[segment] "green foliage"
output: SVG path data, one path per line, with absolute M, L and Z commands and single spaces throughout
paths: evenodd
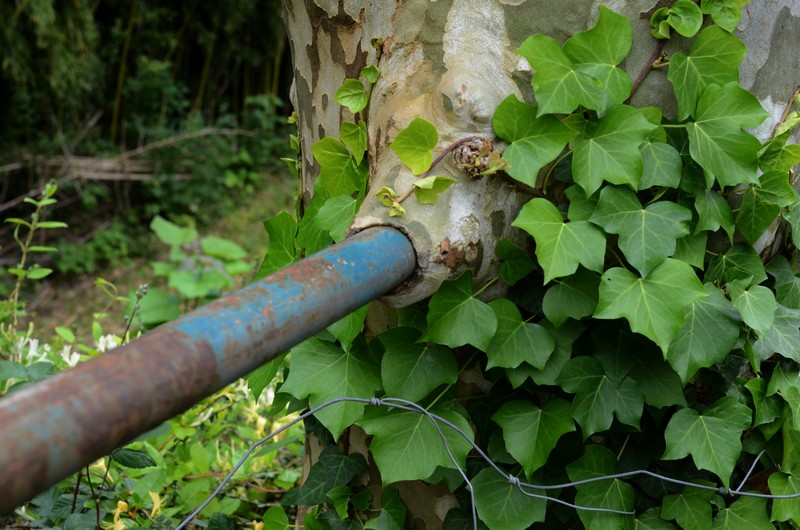
M 183 227 L 156 215 L 149 226 L 162 243 L 170 247 L 169 262 L 152 262 L 154 276 L 166 278 L 167 291 L 157 287 L 150 288 L 142 300 L 134 317 L 134 322 L 147 328 L 154 327 L 175 318 L 185 311 L 194 308 L 218 297 L 235 285 L 235 278 L 252 272 L 253 266 L 246 261 L 247 253 L 233 241 L 214 236 L 201 237 L 193 226 Z
M 445 529 L 472 525 L 464 504 L 472 491 L 480 524 L 490 528 L 526 528 L 543 521 L 546 528 L 771 528 L 773 522 L 796 524 L 797 500 L 736 497 L 739 491 L 796 492 L 800 417 L 800 280 L 796 264 L 800 214 L 792 169 L 800 160 L 800 152 L 787 135 L 797 123 L 791 112 L 764 145 L 749 132 L 767 116 L 756 98 L 737 84 L 745 47 L 731 31 L 741 17 L 742 0 L 678 1 L 655 11 L 651 20 L 654 37 L 685 39 L 664 63 L 677 107 L 677 117 L 664 116 L 662 109 L 627 106 L 634 84 L 619 66 L 632 48 L 629 20 L 603 6 L 596 25 L 561 44 L 547 35 L 531 35 L 517 51 L 532 65 L 535 106 L 508 95 L 492 118 L 496 135 L 508 144 L 503 154 L 507 176 L 533 191 L 511 224 L 532 237 L 536 255 L 506 239 L 494 249 L 500 277 L 475 287 L 470 271 L 447 280 L 429 300 L 389 315 L 389 329 L 361 333 L 362 314 L 293 349 L 285 391 L 311 408 L 340 396 L 404 398 L 460 427 L 508 475 L 553 488 L 518 487 L 482 460 L 456 431 L 401 407 L 372 408 L 360 403 L 338 404 L 315 415 L 335 439 L 353 422 L 368 434 L 369 449 L 385 488 L 398 481 L 444 482 L 463 505 L 447 517 Z M 313 200 L 298 224 L 285 213 L 267 226 L 274 243 L 266 258 L 284 263 L 342 237 L 365 193 L 365 123 L 343 123 L 341 141 L 331 138 L 315 145 L 314 153 L 322 169 Z M 421 116 L 397 133 L 389 147 L 419 178 L 408 192 L 383 188 L 374 194 L 393 217 L 405 214 L 401 201 L 415 192 L 420 203 L 435 202 L 416 190 L 435 190 L 439 177 L 430 177 L 439 135 Z M 373 515 L 358 509 L 352 484 L 330 482 L 321 487 L 312 520 L 338 528 L 358 527 L 358 519 L 387 520 L 389 507 Z M 507 296 L 486 303 L 482 296 L 497 281 L 507 285 Z M 363 104 L 364 83 L 356 80 L 346 102 Z M 775 248 L 753 247 L 773 231 L 780 234 Z M 606 478 L 639 469 L 669 477 L 631 475 Z
M 432 124 L 420 118 L 416 118 L 396 136 L 390 147 L 395 152 L 402 162 L 408 166 L 416 176 L 424 172 L 430 167 L 433 160 L 432 151 L 438 144 L 438 133 Z

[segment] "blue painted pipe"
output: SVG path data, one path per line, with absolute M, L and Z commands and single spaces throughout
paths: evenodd
M 7 512 L 123 444 L 181 412 L 365 304 L 399 286 L 412 275 L 417 261 L 410 241 L 397 229 L 381 227 L 367 229 L 339 244 L 289 266 L 245 288 L 156 329 L 129 344 L 0 399 L 0 515 Z

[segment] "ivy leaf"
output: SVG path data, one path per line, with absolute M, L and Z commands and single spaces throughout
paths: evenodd
M 683 390 L 683 385 L 679 376 L 667 363 L 660 354 L 646 348 L 641 350 L 631 368 L 629 376 L 634 379 L 641 389 L 646 404 L 656 407 L 662 408 L 674 405 L 686 406 L 686 400 Z M 633 355 L 637 350 L 628 350 L 628 356 Z
M 545 464 L 549 455 L 562 435 L 575 430 L 570 411 L 570 404 L 560 399 L 552 399 L 542 409 L 527 401 L 514 400 L 505 403 L 491 418 L 501 427 L 506 449 L 522 466 L 528 477 Z
M 742 197 L 742 201 L 736 221 L 736 226 L 745 238 L 752 244 L 756 242 L 779 215 L 782 207 L 791 205 L 797 202 L 796 194 L 789 183 L 788 172 L 776 171 L 769 171 L 760 177 L 759 184 L 749 186 Z
M 471 344 L 482 351 L 486 351 L 497 329 L 497 318 L 491 308 L 485 303 L 474 297 L 472 293 L 472 277 L 469 271 L 457 278 L 443 283 L 438 292 L 431 297 L 427 318 L 428 326 L 421 340 L 446 345 L 452 348 L 467 344 Z
M 661 142 L 645 142 L 641 147 L 643 166 L 642 177 L 638 188 L 641 190 L 656 186 L 675 188 L 679 186 L 682 170 L 682 159 L 677 150 L 669 144 Z
M 370 451 L 380 471 L 383 484 L 389 484 L 404 480 L 419 480 L 429 478 L 438 467 L 454 469 L 456 465 L 452 462 L 438 431 L 432 421 L 423 415 L 414 412 L 398 411 L 388 412 L 382 411 L 362 418 L 358 423 L 373 439 L 370 445 Z M 445 438 L 455 459 L 463 469 L 465 465 L 466 455 L 473 448 L 462 436 L 446 425 L 441 425 L 441 431 Z M 472 431 L 466 419 L 456 413 L 448 410 L 433 409 L 430 412 L 442 417 L 455 425 L 472 437 Z
M 408 126 L 397 134 L 390 147 L 402 162 L 411 169 L 414 175 L 419 175 L 430 168 L 432 161 L 432 151 L 438 143 L 438 133 L 432 123 L 420 118 L 414 118 Z
M 592 315 L 597 307 L 600 281 L 599 275 L 580 267 L 575 274 L 558 280 L 546 292 L 542 302 L 542 309 L 546 317 L 554 326 L 559 327 L 569 318 L 580 319 Z
M 800 309 L 800 280 L 785 257 L 779 255 L 769 264 L 766 270 L 775 280 L 775 292 L 777 301 L 782 305 L 789 308 Z
M 281 390 L 299 399 L 307 398 L 312 409 L 336 397 L 349 397 L 372 398 L 381 387 L 379 370 L 366 355 L 356 348 L 346 353 L 334 344 L 316 338 L 312 338 L 291 349 L 292 367 L 288 377 Z M 363 415 L 365 405 L 361 403 L 346 402 L 333 405 L 316 413 L 317 418 L 337 439 L 343 430 Z
M 741 497 L 729 507 L 720 509 L 714 519 L 712 530 L 738 530 L 745 528 L 756 530 L 774 530 L 774 526 L 771 523 L 767 514 L 767 500 L 758 498 L 748 497 Z
M 781 209 L 777 205 L 762 202 L 758 196 L 758 190 L 751 185 L 744 194 L 742 201 L 736 220 L 736 226 L 748 242 L 754 244 L 780 214 Z
M 334 445 L 328 445 L 321 453 L 316 463 L 312 466 L 307 479 L 299 489 L 290 491 L 284 496 L 281 502 L 282 505 L 313 505 L 330 502 L 326 494 L 334 488 L 348 484 L 353 478 L 366 469 L 367 464 L 363 456 L 357 453 L 344 455 L 339 448 Z
M 702 25 L 702 12 L 695 2 L 688 0 L 678 0 L 670 7 L 667 22 L 681 35 L 685 37 L 691 37 L 695 35 Z
M 421 400 L 441 384 L 454 384 L 458 376 L 458 368 L 454 354 L 450 349 L 439 346 L 431 346 L 415 343 L 421 334 L 413 328 L 399 327 L 380 334 L 379 339 L 385 350 L 381 363 L 381 374 L 383 385 L 387 395 L 417 402 Z
M 800 497 L 792 499 L 777 499 L 773 500 L 771 519 L 773 521 L 790 521 L 796 526 L 800 525 Z M 800 493 L 800 478 L 779 471 L 773 473 L 769 476 L 768 483 L 770 492 L 775 495 L 792 495 Z
M 555 159 L 575 133 L 555 117 L 548 115 L 537 117 L 538 108 L 521 102 L 512 93 L 496 109 L 493 118 L 493 127 L 497 135 L 511 144 L 503 151 L 503 156 L 510 164 L 510 168 L 505 171 L 515 179 L 535 188 L 537 176 L 542 167 Z
M 790 208 L 787 212 L 784 213 L 784 217 L 791 227 L 791 236 L 792 242 L 796 247 L 800 245 L 800 201 L 799 203 Z
M 246 378 L 248 386 L 252 393 L 255 401 L 257 401 L 263 391 L 273 380 L 277 374 L 278 370 L 283 364 L 285 353 L 262 365 L 248 374 Z
M 680 459 L 690 454 L 697 468 L 710 471 L 718 476 L 727 489 L 730 484 L 730 477 L 742 450 L 741 439 L 742 432 L 750 426 L 751 412 L 748 407 L 737 402 L 734 396 L 726 396 L 716 402 L 701 414 L 694 409 L 684 408 L 675 413 L 669 422 L 665 431 L 666 451 L 662 458 L 667 460 Z
M 750 285 L 763 283 L 767 278 L 763 263 L 759 256 L 751 246 L 743 244 L 735 244 L 724 254 L 715 256 L 710 260 L 705 276 L 705 281 L 717 283 L 728 283 L 734 280 L 751 279 Z
M 312 152 L 320 167 L 319 179 L 327 191 L 330 198 L 339 195 L 349 195 L 355 192 L 364 190 L 367 174 L 365 165 L 356 163 L 355 157 L 350 153 L 342 142 L 332 137 L 326 137 L 312 144 Z
M 681 52 L 675 53 L 670 60 L 668 79 L 672 83 L 678 104 L 678 120 L 685 120 L 690 114 L 694 115 L 697 103 L 707 86 L 711 84 L 724 85 L 730 82 L 738 82 L 739 76 L 738 66 L 746 52 L 746 47 L 734 36 L 714 25 L 702 30 L 694 42 L 688 55 Z
M 700 164 L 707 174 L 707 186 L 710 187 L 714 178 L 723 186 L 734 186 L 744 183 L 757 181 L 758 152 L 761 147 L 760 142 L 752 135 L 742 130 L 742 127 L 757 127 L 767 115 L 754 95 L 741 88 L 735 81 L 724 86 L 710 85 L 703 91 L 696 108 L 696 120 L 686 124 L 692 158 Z
M 755 411 L 754 426 L 758 426 L 768 424 L 781 416 L 783 408 L 783 400 L 775 395 L 768 395 L 768 382 L 759 376 L 748 381 L 745 386 L 752 395 Z
M 602 6 L 596 27 L 572 36 L 562 48 L 553 38 L 537 34 L 524 41 L 517 52 L 525 57 L 536 72 L 532 84 L 539 105 L 539 115 L 558 113 L 569 114 L 581 105 L 593 110 L 604 111 L 625 100 L 630 93 L 631 80 L 624 71 L 615 67 L 629 52 L 632 40 L 632 31 L 628 19 Z
M 366 124 L 363 120 L 359 120 L 358 124 L 345 121 L 340 125 L 340 139 L 349 149 L 355 159 L 355 163 L 360 164 L 363 158 L 367 148 L 367 135 Z
M 712 501 L 724 506 L 721 499 L 712 491 L 685 486 L 680 494 L 668 495 L 664 497 L 662 507 L 662 517 L 667 520 L 675 520 L 683 530 L 710 530 L 712 523 Z
M 454 179 L 442 176 L 429 176 L 415 181 L 414 180 L 415 191 L 415 197 L 420 204 L 436 204 L 437 196 L 451 186 L 455 181 Z
M 701 0 L 701 9 L 703 14 L 710 14 L 714 23 L 729 32 L 733 32 L 741 18 L 743 6 L 747 4 L 751 0 Z
M 658 506 L 647 510 L 636 518 L 634 525 L 634 530 L 674 530 L 674 526 L 663 519 L 661 515 L 662 510 Z
M 628 261 L 646 278 L 652 269 L 674 253 L 677 239 L 689 233 L 688 223 L 691 219 L 691 211 L 670 201 L 656 201 L 643 209 L 635 193 L 626 187 L 616 186 L 605 186 L 601 192 L 596 210 L 589 220 L 601 226 L 608 232 L 620 235 L 619 246 Z
M 650 20 L 651 34 L 655 39 L 667 39 L 671 37 L 670 25 L 668 20 L 670 12 L 670 9 L 666 7 L 662 7 L 655 10 L 651 16 Z
M 740 320 L 737 312 L 719 288 L 707 282 L 704 286 L 706 296 L 695 301 L 686 308 L 685 320 L 673 342 L 666 353 L 666 359 L 679 376 L 684 384 L 688 382 L 698 370 L 712 365 L 723 360 L 735 346 L 739 336 Z
M 310 202 L 306 208 L 303 216 L 298 225 L 297 238 L 297 245 L 305 249 L 307 256 L 327 247 L 332 243 L 329 233 L 321 227 L 317 215 L 320 209 L 330 196 L 322 180 L 318 178 L 314 185 L 314 193 Z
M 598 198 L 596 194 L 588 198 L 583 190 L 580 186 L 574 185 L 567 188 L 564 192 L 569 200 L 567 216 L 570 221 L 588 221 L 597 206 Z
M 632 45 L 632 29 L 629 19 L 601 5 L 598 21 L 594 27 L 574 35 L 565 42 L 563 50 L 575 66 L 577 72 L 587 74 L 599 82 L 598 86 L 602 89 L 602 95 L 594 110 L 605 111 L 623 102 L 630 94 L 632 83 L 630 78 L 625 71 L 615 66 L 624 60 L 629 53 Z
M 754 347 L 756 351 L 760 353 L 763 360 L 776 352 L 784 357 L 800 362 L 800 310 L 788 308 L 778 304 L 776 309 L 773 323 L 766 335 L 760 336 Z
M 556 340 L 556 348 L 548 360 L 543 369 L 539 370 L 525 363 L 514 369 L 507 369 L 506 374 L 513 387 L 518 389 L 529 377 L 538 385 L 555 385 L 564 365 L 569 361 L 572 355 L 572 345 L 585 329 L 583 325 L 576 321 L 568 321 L 558 328 L 553 328 L 544 320 L 543 325 Z
M 534 269 L 534 263 L 526 252 L 507 238 L 503 238 L 498 243 L 495 250 L 496 255 L 500 262 L 500 278 L 509 285 L 513 285 L 526 276 Z
M 569 114 L 582 105 L 591 109 L 602 107 L 603 95 L 600 82 L 586 73 L 577 71 L 559 43 L 553 38 L 540 34 L 535 34 L 524 41 L 516 52 L 524 57 L 536 72 L 531 82 L 539 106 L 538 115 L 553 114 Z
M 542 198 L 535 198 L 525 205 L 512 225 L 521 228 L 533 236 L 536 242 L 536 254 L 539 264 L 544 269 L 544 283 L 554 278 L 571 275 L 577 270 L 578 264 L 598 272 L 602 272 L 605 249 L 605 237 L 599 229 L 587 221 L 563 222 L 561 214 L 551 202 Z
M 534 523 L 545 521 L 546 503 L 545 499 L 529 497 L 523 494 L 517 486 L 512 485 L 494 470 L 489 468 L 483 468 L 472 481 L 472 487 L 475 494 L 475 507 L 481 520 L 490 528 L 501 528 L 505 530 L 524 530 Z
M 573 176 L 576 183 L 584 189 L 587 196 L 592 195 L 601 185 L 604 180 L 614 184 L 627 184 L 638 189 L 643 172 L 642 153 L 638 147 L 657 126 L 647 120 L 642 111 L 626 105 L 619 105 L 597 121 L 590 121 L 585 130 L 576 143 L 572 161 Z
M 683 261 L 699 269 L 703 270 L 708 237 L 708 233 L 704 231 L 697 234 L 684 236 L 676 241 L 676 249 L 672 257 L 678 260 Z
M 618 385 L 628 377 L 632 378 L 637 384 L 644 397 L 645 403 L 660 408 L 676 404 L 685 406 L 686 402 L 683 392 L 683 386 L 677 374 L 664 360 L 662 355 L 655 344 L 640 335 L 632 333 L 626 328 L 613 323 L 607 323 L 594 329 L 591 335 L 593 347 L 593 356 L 603 367 L 605 373 L 614 385 Z
M 346 107 L 354 114 L 364 109 L 368 103 L 369 97 L 364 88 L 362 82 L 356 79 L 348 78 L 336 92 L 334 96 L 334 100 Z
M 786 130 L 767 141 L 759 152 L 759 162 L 760 166 L 763 171 L 770 171 L 775 170 L 788 171 L 800 161 L 800 145 L 796 144 L 786 145 L 792 131 Z M 792 150 L 787 152 L 788 148 L 793 148 Z
M 364 328 L 364 324 L 369 306 L 370 305 L 366 304 L 337 321 L 327 327 L 327 331 L 337 339 L 345 352 L 349 352 L 354 340 L 359 336 Z
M 633 487 L 619 479 L 612 479 L 581 484 L 576 487 L 578 491 L 574 501 L 576 505 L 610 510 L 627 511 L 634 512 L 635 496 Z M 599 445 L 587 445 L 584 454 L 579 460 L 567 465 L 567 473 L 571 481 L 579 481 L 613 474 L 617 471 L 616 467 L 617 457 L 607 448 Z M 586 510 L 577 510 L 579 516 L 587 530 L 626 529 L 632 526 L 632 516 Z
M 320 228 L 328 232 L 331 238 L 335 243 L 343 240 L 348 229 L 354 218 L 360 202 L 349 195 L 339 195 L 329 199 L 322 205 L 317 214 L 317 218 Z
M 762 202 L 776 205 L 780 207 L 786 207 L 794 205 L 798 202 L 798 195 L 791 185 L 789 171 L 767 171 L 760 176 L 757 188 Z
M 744 322 L 761 336 L 767 334 L 773 323 L 777 306 L 774 294 L 769 288 L 759 285 L 755 285 L 748 288 L 749 280 L 734 280 L 727 285 L 733 306 L 738 310 Z
M 582 356 L 571 359 L 564 367 L 558 379 L 559 384 L 566 392 L 577 393 L 572 405 L 572 415 L 581 427 L 585 439 L 595 433 L 607 430 L 611 425 L 615 415 L 620 422 L 638 428 L 643 406 L 643 396 L 636 382 L 629 378 L 624 378 L 618 385 L 608 376 L 599 362 L 591 357 Z
M 605 272 L 601 279 L 598 306 L 594 316 L 603 319 L 626 318 L 634 332 L 641 333 L 656 342 L 665 354 L 670 344 L 677 335 L 684 321 L 684 309 L 692 303 L 706 295 L 706 291 L 688 264 L 672 259 L 666 259 L 662 264 L 653 269 L 645 280 L 622 268 L 612 268 Z
M 363 67 L 359 75 L 362 77 L 369 83 L 373 83 L 377 82 L 380 72 L 379 68 L 373 65 Z
M 288 212 L 282 211 L 268 220 L 264 221 L 263 225 L 269 237 L 268 251 L 257 272 L 256 279 L 262 278 L 294 262 L 297 256 L 297 250 L 295 240 L 298 228 L 298 223 Z
M 695 230 L 695 234 L 705 230 L 710 231 L 716 231 L 721 228 L 727 233 L 728 237 L 732 240 L 735 226 L 734 225 L 733 213 L 727 200 L 717 192 L 712 190 L 701 190 L 695 197 L 695 209 L 698 214 L 698 221 Z
M 487 369 L 495 367 L 515 368 L 525 361 L 536 368 L 543 368 L 555 348 L 555 340 L 546 329 L 537 324 L 523 321 L 519 311 L 514 303 L 503 298 L 492 301 L 489 305 L 496 315 L 497 323 L 497 330 L 486 351 L 488 359 Z
M 403 530 L 407 510 L 403 502 L 400 497 L 397 489 L 393 488 L 384 491 L 381 497 L 381 511 L 377 518 L 369 520 L 365 523 L 364 528 L 370 530 Z

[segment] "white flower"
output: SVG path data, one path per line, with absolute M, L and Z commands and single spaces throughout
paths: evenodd
M 101 352 L 105 352 L 113 349 L 119 346 L 119 339 L 114 335 L 102 335 L 96 343 L 96 348 Z
M 64 360 L 69 367 L 75 367 L 79 363 L 80 359 L 80 355 L 76 352 L 71 351 L 71 348 L 66 344 L 62 349 L 60 353 L 60 357 Z
M 21 353 L 24 352 L 27 346 L 27 350 L 21 357 L 23 364 L 30 365 L 37 362 L 46 361 L 51 352 L 49 344 L 43 344 L 41 348 L 39 348 L 39 340 L 31 337 L 21 338 L 16 347 L 17 351 Z

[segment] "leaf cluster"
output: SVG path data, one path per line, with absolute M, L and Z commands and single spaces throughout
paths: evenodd
M 281 390 L 313 407 L 335 397 L 397 397 L 413 401 L 458 426 L 508 472 L 537 484 L 582 483 L 547 491 L 562 501 L 609 512 L 568 509 L 526 496 L 483 464 L 467 465 L 471 447 L 450 430 L 439 431 L 422 416 L 399 410 L 374 411 L 359 404 L 339 404 L 316 415 L 335 440 L 353 422 L 370 435 L 369 449 L 385 486 L 408 480 L 443 482 L 458 495 L 468 478 L 480 520 L 490 528 L 526 528 L 540 521 L 548 528 L 725 528 L 797 524 L 796 501 L 719 495 L 728 490 L 798 493 L 795 446 L 800 440 L 800 389 L 796 376 L 800 354 L 800 281 L 797 269 L 800 211 L 791 175 L 800 153 L 788 140 L 792 124 L 764 143 L 749 132 L 768 116 L 756 98 L 737 83 L 745 47 L 733 33 L 744 2 L 733 0 L 678 2 L 652 15 L 655 38 L 692 38 L 688 51 L 675 53 L 666 64 L 678 115 L 667 118 L 659 108 L 627 105 L 634 83 L 620 66 L 630 51 L 632 30 L 627 19 L 602 6 L 597 25 L 561 43 L 545 35 L 530 36 L 517 51 L 532 65 L 535 105 L 510 95 L 494 113 L 494 131 L 508 146 L 503 155 L 509 177 L 535 190 L 537 197 L 524 204 L 512 225 L 532 236 L 534 255 L 504 239 L 496 248 L 501 280 L 511 288 L 507 297 L 485 303 L 468 273 L 446 282 L 428 301 L 396 311 L 397 326 L 374 336 L 361 334 L 363 316 L 352 317 L 347 335 L 333 329 L 293 349 L 290 375 Z M 295 228 L 272 228 L 282 262 L 291 262 L 306 245 L 299 233 L 314 222 L 323 240 L 332 240 L 333 219 L 351 219 L 352 209 L 338 217 L 322 213 L 336 189 L 343 207 L 362 196 L 355 152 L 343 139 L 325 142 L 339 155 L 329 157 L 315 148 L 323 172 L 315 192 L 323 195 Z M 418 176 L 429 170 L 439 136 L 420 118 L 397 135 L 391 150 Z M 692 483 L 722 487 L 717 493 L 643 476 L 587 482 L 581 481 L 640 468 Z M 341 522 L 361 517 L 350 492 L 348 510 L 337 510 L 335 500 L 321 502 L 317 515 Z M 773 236 L 777 229 L 787 241 L 763 252 L 758 242 Z M 400 194 L 386 188 L 377 195 L 389 207 L 399 207 Z M 444 526 L 463 524 L 464 512 L 453 510 Z M 334 166 L 340 175 L 334 183 L 323 176 Z

